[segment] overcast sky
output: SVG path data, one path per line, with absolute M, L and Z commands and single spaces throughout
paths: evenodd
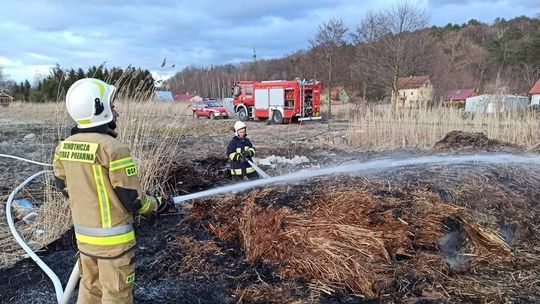
M 13 79 L 19 81 L 26 79 L 32 81 L 37 73 L 48 73 L 49 68 L 57 63 L 66 68 L 85 68 L 106 62 L 106 67 L 118 66 L 124 68 L 129 65 L 149 69 L 156 78 L 166 78 L 188 65 L 202 65 L 236 63 L 250 60 L 254 46 L 258 58 L 275 58 L 309 47 L 309 43 L 319 24 L 331 18 L 342 18 L 352 29 L 369 10 L 379 11 L 395 4 L 397 0 L 306 0 L 302 1 L 268 0 L 249 1 L 243 0 L 214 1 L 208 0 L 69 0 L 3 0 L 0 11 L 0 32 L 3 42 L 0 48 L 0 68 Z M 416 0 L 411 2 L 426 10 L 433 25 L 443 25 L 449 23 L 463 23 L 473 18 L 491 24 L 496 17 L 511 18 L 522 15 L 533 17 L 540 15 L 540 0 Z M 160 67 L 164 57 L 168 59 L 165 68 Z

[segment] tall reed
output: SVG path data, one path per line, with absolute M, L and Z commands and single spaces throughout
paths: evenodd
M 410 148 L 417 149 L 428 149 L 450 131 L 479 132 L 483 133 L 490 138 L 521 145 L 526 149 L 534 148 L 540 141 L 539 117 L 533 111 L 521 112 L 512 112 L 496 114 L 480 114 L 472 115 L 464 113 L 461 109 L 438 106 L 412 109 L 406 108 L 395 108 L 390 105 L 358 105 L 348 104 L 333 106 L 333 119 L 346 121 L 348 125 L 344 140 L 341 144 L 351 147 L 365 149 L 382 150 Z

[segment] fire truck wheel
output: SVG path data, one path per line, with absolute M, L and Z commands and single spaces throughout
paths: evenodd
M 281 124 L 283 122 L 283 118 L 281 112 L 277 110 L 274 110 L 272 114 L 272 123 L 279 124 Z
M 243 108 L 238 109 L 238 114 L 239 120 L 243 121 L 247 121 L 249 117 L 248 116 L 246 109 L 242 107 Z
M 212 111 L 209 115 L 209 119 L 215 120 L 213 119 L 215 119 L 215 115 Z

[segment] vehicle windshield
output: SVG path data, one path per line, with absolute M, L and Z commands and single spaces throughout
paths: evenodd
M 217 102 L 213 101 L 209 102 L 206 103 L 208 107 L 218 107 L 222 106 Z

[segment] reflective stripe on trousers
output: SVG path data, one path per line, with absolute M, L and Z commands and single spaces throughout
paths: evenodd
M 231 174 L 234 175 L 243 175 L 242 169 L 231 169 Z M 256 171 L 254 168 L 250 167 L 246 168 L 246 173 L 248 174 L 252 173 Z
M 74 225 L 76 239 L 81 242 L 93 245 L 105 246 L 110 245 L 116 245 L 126 243 L 135 240 L 135 236 L 132 224 L 128 224 L 126 225 L 109 228 L 99 228 L 89 227 L 78 225 Z

